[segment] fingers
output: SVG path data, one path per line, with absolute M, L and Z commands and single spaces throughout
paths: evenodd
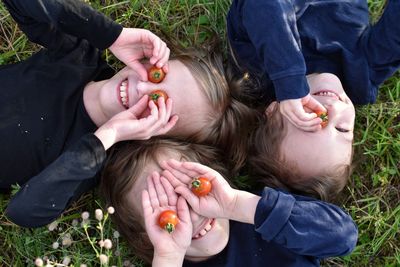
M 311 96 L 306 100 L 308 100 L 305 104 L 304 102 L 304 106 L 314 111 L 321 111 L 325 112 L 327 111 L 325 107 L 317 100 L 313 97 Z
M 148 95 L 144 95 L 137 103 L 130 108 L 129 109 L 130 112 L 136 117 L 137 117 L 145 111 L 148 105 L 149 97 Z
M 187 186 L 177 186 L 179 187 L 175 188 L 175 192 L 185 199 L 193 210 L 197 212 L 199 211 L 199 197 L 195 196 Z
M 166 178 L 161 176 L 160 179 L 162 185 L 164 189 L 167 196 L 168 202 L 166 203 L 170 206 L 175 206 L 177 205 L 178 197 L 174 190 L 174 188 L 172 184 Z
M 153 175 L 154 174 L 150 175 L 149 176 L 147 179 L 147 190 L 149 195 L 150 203 L 153 209 L 153 210 L 159 208 L 160 206 L 160 204 L 153 180 Z
M 315 113 L 307 113 L 304 109 L 302 101 L 309 102 L 306 100 L 302 99 L 294 99 L 282 101 L 280 104 L 280 112 L 294 125 L 298 128 L 305 131 L 315 131 L 321 129 L 320 123 L 322 122 L 320 118 L 319 119 Z M 307 99 L 312 98 L 308 94 L 305 98 Z
M 153 209 L 150 201 L 150 197 L 148 192 L 147 190 L 143 190 L 142 193 L 142 206 L 144 214 L 144 218 L 146 218 L 150 217 L 153 213 L 154 210 Z
M 184 198 L 180 196 L 177 201 L 177 212 L 179 219 L 183 222 L 187 223 L 191 223 L 190 213 L 189 211 L 189 207 L 185 199 L 186 198 Z

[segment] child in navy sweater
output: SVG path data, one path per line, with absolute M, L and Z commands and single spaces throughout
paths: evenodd
M 289 187 L 295 183 L 296 191 L 304 191 L 307 186 L 312 186 L 314 193 L 319 188 L 326 187 L 325 193 L 317 193 L 317 195 L 333 193 L 342 190 L 350 173 L 355 112 L 352 102 L 359 104 L 373 103 L 376 99 L 379 85 L 399 68 L 400 60 L 399 38 L 400 26 L 396 21 L 400 10 L 400 1 L 389 0 L 382 16 L 376 24 L 370 26 L 367 0 L 343 1 L 300 1 L 296 0 L 280 1 L 234 0 L 227 16 L 227 25 L 229 41 L 238 64 L 253 77 L 261 78 L 261 89 L 258 93 L 258 97 L 263 99 L 263 103 L 269 105 L 266 111 L 266 121 L 253 138 L 253 151 L 252 170 L 272 169 L 272 177 L 286 177 L 280 181 Z M 327 110 L 329 123 L 323 129 L 315 112 Z M 274 158 L 266 167 L 259 164 Z
M 293 195 L 267 187 L 259 195 L 240 190 L 233 189 L 220 173 L 226 173 L 214 148 L 164 139 L 152 139 L 138 146 L 133 143 L 121 145 L 112 151 L 103 173 L 102 188 L 107 200 L 116 210 L 113 219 L 119 230 L 126 239 L 136 255 L 154 266 L 266 266 L 319 266 L 319 259 L 328 257 L 348 254 L 354 249 L 357 238 L 357 228 L 349 215 L 337 206 L 311 198 Z M 166 209 L 176 210 L 180 221 L 171 235 L 157 224 L 159 214 Z M 211 192 L 205 197 L 197 197 L 188 189 L 192 179 L 200 176 L 208 178 L 212 184 Z M 200 162 L 213 168 L 208 167 L 195 162 Z

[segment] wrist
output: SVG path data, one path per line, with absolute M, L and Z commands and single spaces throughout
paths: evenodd
M 179 251 L 181 252 L 176 251 L 172 253 L 167 254 L 163 253 L 159 253 L 156 251 L 154 251 L 153 261 L 152 263 L 152 267 L 156 267 L 160 266 L 165 267 L 173 267 L 182 266 L 184 259 L 184 258 L 186 251 Z
M 105 150 L 108 150 L 111 146 L 117 142 L 116 137 L 116 133 L 114 129 L 107 127 L 103 127 L 100 127 L 94 134 L 101 142 L 103 145 Z
M 259 201 L 261 197 L 252 193 L 245 191 L 241 190 L 237 190 L 235 204 L 231 215 L 229 219 L 245 223 L 254 224 L 254 218 L 257 206 Z

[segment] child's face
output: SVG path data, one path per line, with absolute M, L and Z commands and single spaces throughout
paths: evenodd
M 206 218 L 196 213 L 190 208 L 190 214 L 193 227 L 192 241 L 186 253 L 185 258 L 192 261 L 201 261 L 217 254 L 223 250 L 227 244 L 229 237 L 229 220 L 217 218 Z M 149 174 L 150 174 L 154 171 L 161 172 L 162 170 L 158 164 L 153 163 L 147 165 L 141 176 L 137 180 L 131 189 L 128 195 L 128 198 L 130 202 L 130 207 L 134 208 L 134 212 L 143 218 L 143 211 L 141 203 L 141 195 L 143 190 L 147 188 L 146 180 Z M 167 152 L 169 153 L 164 154 L 159 157 L 159 161 L 171 159 L 181 160 L 182 158 L 181 154 Z M 144 228 L 144 219 L 142 224 Z
M 281 151 L 285 159 L 296 164 L 302 175 L 307 177 L 320 175 L 340 164 L 350 164 L 352 152 L 353 132 L 355 116 L 355 110 L 351 101 L 347 96 L 338 77 L 329 73 L 307 75 L 307 79 L 310 87 L 310 94 L 327 108 L 329 120 L 328 125 L 323 129 L 316 132 L 306 132 L 297 128 L 284 118 L 284 123 L 287 130 L 287 135 L 284 139 L 282 144 Z
M 101 89 L 99 96 L 99 104 L 102 108 L 103 113 L 109 118 L 126 109 L 123 104 L 122 95 L 127 95 L 128 106 L 131 107 L 138 102 L 141 97 L 159 89 L 164 90 L 173 101 L 172 114 L 177 114 L 179 119 L 175 127 L 168 133 L 171 135 L 188 136 L 200 130 L 207 121 L 209 113 L 212 110 L 210 102 L 188 68 L 183 63 L 178 60 L 171 60 L 169 63 L 169 71 L 161 83 L 156 84 L 149 81 L 145 82 L 140 81 L 138 76 L 135 71 L 127 67 L 121 70 L 110 79 L 105 81 Z M 149 115 L 149 109 L 147 113 L 141 115 Z

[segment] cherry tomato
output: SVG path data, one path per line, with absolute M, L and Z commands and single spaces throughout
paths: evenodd
M 322 119 L 322 120 L 321 124 L 320 124 L 322 128 L 326 127 L 328 123 L 328 118 L 329 120 L 327 112 L 319 111 L 316 112 L 316 113 L 318 117 Z
M 211 183 L 208 178 L 202 177 L 198 177 L 192 181 L 191 188 L 192 192 L 196 195 L 200 197 L 207 195 L 210 192 L 212 187 Z
M 165 77 L 166 74 L 165 73 L 161 68 L 157 68 L 156 66 L 153 66 L 149 69 L 148 74 L 148 78 L 150 82 L 154 83 L 158 83 L 162 82 Z
M 164 97 L 164 101 L 167 101 L 168 97 L 167 93 L 165 91 L 161 90 L 157 90 L 153 91 L 149 94 L 150 100 L 154 101 L 155 104 L 157 104 L 157 101 L 159 97 Z
M 161 228 L 166 230 L 168 233 L 172 233 L 179 222 L 179 219 L 175 211 L 171 210 L 165 210 L 160 214 L 158 219 L 158 223 Z

